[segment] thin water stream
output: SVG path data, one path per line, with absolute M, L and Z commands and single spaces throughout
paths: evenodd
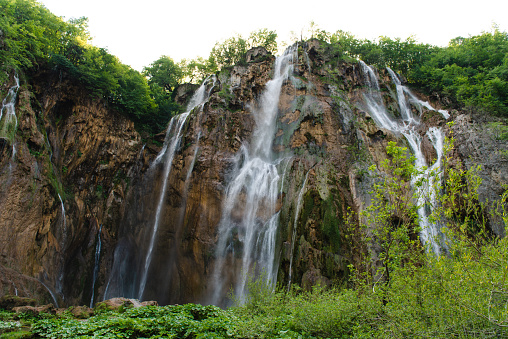
M 102 224 L 101 223 L 97 234 L 97 240 L 95 252 L 95 257 L 93 273 L 92 284 L 92 294 L 90 304 L 90 308 L 92 308 L 94 304 L 95 292 L 95 286 L 99 271 L 100 267 L 100 257 L 102 244 L 101 237 L 102 228 Z
M 291 246 L 290 259 L 288 285 L 288 291 L 291 285 L 292 279 L 292 266 L 296 241 L 297 228 L 298 220 L 302 204 L 303 195 L 304 195 L 309 173 L 309 170 L 305 176 L 303 184 L 298 195 L 297 203 L 295 213 L 292 236 Z
M 147 282 L 149 269 L 152 261 L 154 248 L 161 220 L 161 215 L 164 204 L 174 156 L 177 149 L 180 144 L 182 137 L 182 129 L 191 111 L 198 106 L 204 104 L 208 98 L 215 84 L 216 80 L 215 75 L 206 79 L 194 95 L 188 105 L 186 112 L 172 118 L 166 136 L 162 150 L 158 155 L 152 167 L 164 159 L 164 166 L 162 188 L 158 201 L 154 222 L 150 238 L 148 249 L 145 258 L 138 290 L 138 299 L 142 300 L 145 290 Z M 210 86 L 210 81 L 213 84 Z

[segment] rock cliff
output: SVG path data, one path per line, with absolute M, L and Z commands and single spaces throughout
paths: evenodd
M 166 183 L 166 147 L 175 133 L 170 124 L 165 144 L 145 146 L 131 121 L 106 107 L 104 101 L 93 97 L 63 74 L 41 73 L 22 85 L 17 94 L 16 113 L 19 124 L 14 139 L 3 138 L 0 163 L 0 269 L 4 273 L 0 279 L 1 293 L 19 294 L 67 304 L 89 304 L 93 294 L 95 301 L 118 296 L 157 301 L 161 303 L 206 302 L 217 289 L 215 281 L 219 277 L 227 290 L 238 278 L 245 241 L 241 232 L 229 234 L 227 255 L 222 259 L 217 250 L 225 201 L 232 181 L 246 159 L 241 157 L 254 139 L 260 123 L 255 113 L 263 108 L 260 100 L 274 74 L 274 57 L 261 48 L 250 50 L 245 63 L 220 72 L 216 82 L 205 88 L 210 98 L 189 112 L 181 128 L 181 137 L 176 144 Z M 407 146 L 400 134 L 379 126 L 369 112 L 365 97 L 368 86 L 360 64 L 342 61 L 317 40 L 295 46 L 291 72 L 281 85 L 278 98 L 272 151 L 278 179 L 275 206 L 263 206 L 256 210 L 257 220 L 278 219 L 273 252 L 277 281 L 283 285 L 295 283 L 307 289 L 318 283 L 325 285 L 346 279 L 348 261 L 352 260 L 342 236 L 348 208 L 359 211 L 369 204 L 372 181 L 367 167 L 385 159 L 388 140 Z M 446 133 L 453 131 L 458 142 L 454 157 L 469 167 L 476 162 L 484 164 L 481 199 L 494 200 L 508 181 L 506 150 L 506 141 L 498 140 L 488 127 L 465 113 L 453 110 L 449 119 L 457 122 L 451 129 L 438 109 L 446 108 L 438 98 L 429 98 L 412 89 L 414 97 L 430 106 L 412 105 L 412 111 L 420 120 L 417 131 L 421 135 L 423 153 L 430 164 L 437 155 L 425 134 L 430 127 L 439 127 Z M 377 70 L 384 105 L 391 116 L 401 116 L 396 87 L 387 70 Z M 239 195 L 230 219 L 239 223 L 246 213 L 247 193 Z M 178 102 L 189 102 L 196 87 L 183 85 L 178 91 Z M 495 233 L 503 235 L 505 231 L 495 219 L 489 224 Z M 222 263 L 220 274 L 216 272 L 219 259 Z M 12 81 L 4 85 L 3 92 L 12 86 Z M 225 304 L 223 294 L 218 303 Z

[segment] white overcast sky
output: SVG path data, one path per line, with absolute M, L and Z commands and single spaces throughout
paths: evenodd
M 399 0 L 334 0 L 309 0 L 305 1 L 267 0 L 246 1 L 236 0 L 135 0 L 38 0 L 53 13 L 66 19 L 84 16 L 89 17 L 89 26 L 94 45 L 106 48 L 124 63 L 140 70 L 165 54 L 177 61 L 183 58 L 207 57 L 214 44 L 238 33 L 246 36 L 252 31 L 264 28 L 277 31 L 280 40 L 288 41 L 291 30 L 298 33 L 313 21 L 321 28 L 332 33 L 340 29 L 349 32 L 360 38 L 374 39 L 382 35 L 394 38 L 406 38 L 413 34 L 419 42 L 445 46 L 452 38 L 479 34 L 483 31 L 490 31 L 494 22 L 503 31 L 508 31 L 508 0 L 429 0 L 421 1 Z

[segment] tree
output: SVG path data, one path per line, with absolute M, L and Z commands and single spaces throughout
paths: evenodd
M 148 77 L 148 84 L 151 86 L 155 84 L 161 88 L 167 93 L 171 93 L 175 87 L 176 87 L 183 76 L 182 70 L 170 57 L 163 55 L 159 59 L 155 61 L 149 66 L 144 68 L 143 74 Z

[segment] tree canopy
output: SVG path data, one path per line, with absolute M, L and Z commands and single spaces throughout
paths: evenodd
M 104 98 L 114 109 L 126 115 L 134 121 L 139 129 L 152 133 L 160 131 L 168 120 L 167 107 L 161 112 L 145 76 L 128 66 L 123 64 L 106 50 L 92 45 L 88 28 L 88 20 L 84 17 L 66 21 L 54 15 L 43 6 L 34 0 L 0 0 L 0 82 L 4 82 L 11 71 L 28 74 L 44 70 L 55 72 L 64 72 L 84 85 L 92 95 Z M 174 104 L 171 108 L 172 112 L 179 112 L 178 106 Z M 175 82 L 170 85 L 176 86 Z
M 262 46 L 275 55 L 278 47 L 276 32 L 265 28 L 253 32 L 247 37 L 236 35 L 221 42 L 217 42 L 207 58 L 185 59 L 176 63 L 168 56 L 162 56 L 144 69 L 142 74 L 123 64 L 106 50 L 92 45 L 88 28 L 88 19 L 83 17 L 66 21 L 54 15 L 35 0 L 0 0 L 0 82 L 4 82 L 11 71 L 26 74 L 42 70 L 63 71 L 84 85 L 92 94 L 103 98 L 114 108 L 134 120 L 140 129 L 155 133 L 163 128 L 171 116 L 179 112 L 181 108 L 171 100 L 171 94 L 178 85 L 184 81 L 199 82 L 209 75 L 231 66 L 244 63 L 246 53 L 251 47 Z M 332 54 L 344 60 L 361 59 L 367 63 L 379 67 L 389 67 L 405 77 L 410 84 L 420 87 L 429 93 L 441 93 L 450 97 L 456 105 L 503 116 L 508 116 L 508 35 L 495 27 L 492 32 L 485 32 L 476 36 L 454 38 L 445 48 L 419 43 L 412 37 L 404 39 L 382 36 L 373 41 L 356 37 L 351 33 L 340 30 L 330 34 L 312 22 L 307 32 L 301 34 L 300 39 L 316 38 L 326 43 Z
M 339 30 L 333 34 L 320 29 L 312 23 L 305 37 L 318 39 L 330 45 L 334 54 L 343 59 L 360 59 L 369 64 L 379 67 L 389 67 L 405 77 L 411 85 L 417 86 L 429 93 L 440 93 L 448 96 L 459 106 L 471 108 L 477 111 L 508 117 L 508 33 L 500 31 L 495 25 L 492 32 L 484 32 L 478 36 L 460 37 L 452 39 L 447 47 L 440 47 L 419 43 L 412 37 L 403 40 L 399 38 L 394 39 L 383 36 L 374 41 L 357 38 L 349 32 Z

